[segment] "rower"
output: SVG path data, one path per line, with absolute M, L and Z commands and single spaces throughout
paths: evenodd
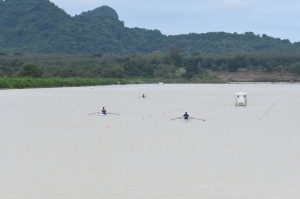
M 189 116 L 186 111 L 184 115 L 183 114 L 184 119 L 188 119 L 189 117 Z
M 104 108 L 103 106 L 102 113 L 102 114 L 106 114 L 105 106 Z
M 143 93 L 142 98 L 145 98 L 145 95 Z

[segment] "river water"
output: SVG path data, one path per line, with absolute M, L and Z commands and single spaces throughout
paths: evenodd
M 208 84 L 176 85 L 155 85 L 135 85 L 68 88 L 11 90 L 0 90 L 0 180 L 0 198 L 15 199 L 29 198 L 34 199 L 97 199 L 131 199 L 135 198 L 148 199 L 197 199 L 201 198 L 224 199 L 251 199 L 255 198 L 268 199 L 293 199 L 300 198 L 300 100 L 300 84 L 234 84 L 212 85 Z M 248 107 L 235 107 L 235 92 L 248 92 Z M 108 112 L 120 114 L 103 116 L 96 114 L 88 115 L 100 110 L 104 105 Z M 185 122 L 180 119 L 170 120 L 182 116 L 185 111 L 191 116 L 205 121 L 193 119 Z M 138 98 L 144 93 L 148 98 Z

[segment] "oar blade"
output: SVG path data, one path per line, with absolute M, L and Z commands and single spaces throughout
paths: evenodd
M 120 115 L 120 114 L 108 112 L 108 114 Z
M 196 117 L 191 117 L 191 119 L 195 119 L 203 121 L 205 121 L 205 119 L 195 118 Z
M 171 119 L 170 121 L 178 119 L 182 119 L 182 117 L 178 117 L 178 118 Z
M 88 114 L 89 115 L 91 115 L 99 113 L 100 112 L 97 112 Z

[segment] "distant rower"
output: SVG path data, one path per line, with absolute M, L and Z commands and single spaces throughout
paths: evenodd
M 189 116 L 186 111 L 184 115 L 183 114 L 184 119 L 188 119 L 189 117 Z
M 103 106 L 102 113 L 102 114 L 106 114 L 105 106 L 104 108 Z
M 145 95 L 143 93 L 142 98 L 145 98 Z

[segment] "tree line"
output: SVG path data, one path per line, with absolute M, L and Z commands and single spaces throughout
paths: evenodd
M 241 53 L 219 54 L 214 55 L 197 53 L 189 54 L 185 54 L 176 46 L 171 46 L 167 52 L 156 51 L 148 54 L 133 54 L 127 55 L 105 54 L 96 53 L 94 54 L 82 54 L 78 55 L 66 54 L 34 54 L 0 55 L 0 77 L 7 77 L 30 76 L 30 72 L 25 74 L 22 70 L 30 64 L 38 67 L 38 77 L 49 78 L 55 77 L 66 78 L 74 77 L 91 78 L 101 77 L 104 78 L 122 78 L 137 77 L 152 78 L 171 79 L 178 78 L 190 80 L 196 76 L 206 75 L 211 71 L 236 72 L 258 71 L 268 73 L 276 72 L 279 73 L 290 73 L 297 76 L 300 75 L 300 54 L 268 53 Z

